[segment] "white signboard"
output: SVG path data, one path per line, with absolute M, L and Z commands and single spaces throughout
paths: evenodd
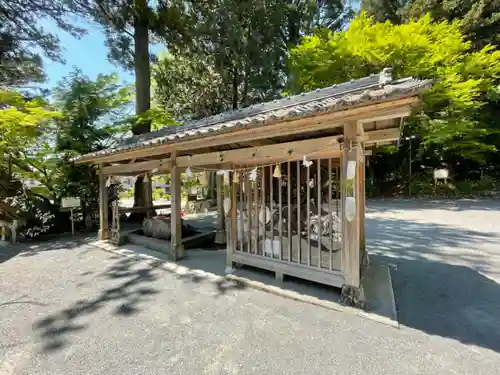
M 61 202 L 62 208 L 73 208 L 80 207 L 81 203 L 80 198 L 76 197 L 63 197 Z

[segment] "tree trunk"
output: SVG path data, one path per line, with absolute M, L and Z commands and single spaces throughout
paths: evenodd
M 150 81 L 149 44 L 148 11 L 147 0 L 135 0 L 134 31 L 134 53 L 136 95 L 136 115 L 140 115 L 150 109 L 150 103 L 151 99 L 150 92 Z M 133 125 L 132 132 L 136 135 L 151 132 L 150 121 L 138 121 Z
M 247 62 L 245 65 L 245 69 L 243 86 L 242 101 L 242 105 L 243 107 L 247 107 L 248 105 L 248 94 L 249 74 L 249 65 Z
M 238 72 L 236 68 L 233 69 L 233 74 L 232 93 L 232 109 L 234 110 L 238 109 L 238 78 L 237 74 Z
M 136 115 L 139 115 L 149 110 L 151 98 L 150 91 L 150 83 L 149 42 L 148 9 L 147 0 L 134 0 L 134 6 L 135 10 L 134 17 L 134 55 L 135 75 L 136 97 Z M 147 204 L 147 200 L 145 196 L 146 187 L 142 177 L 138 177 L 135 183 L 134 190 L 134 207 L 142 207 Z M 132 127 L 132 131 L 134 135 L 144 134 L 151 131 L 151 122 L 140 118 Z M 133 213 L 129 216 L 131 220 L 140 221 L 145 217 L 145 213 Z M 151 185 L 151 179 L 147 182 Z
M 207 198 L 210 199 L 215 199 L 216 197 L 216 172 L 211 171 L 206 173 L 208 173 L 208 180 L 207 187 L 208 185 Z

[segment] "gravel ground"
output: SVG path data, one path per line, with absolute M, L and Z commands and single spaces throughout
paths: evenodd
M 495 374 L 500 366 L 499 304 L 500 260 L 500 212 L 498 204 L 491 202 L 459 205 L 387 201 L 371 202 L 367 223 L 368 246 L 378 260 L 391 264 L 402 329 L 396 329 L 352 315 L 324 309 L 246 288 L 175 276 L 161 269 L 152 269 L 144 264 L 108 253 L 79 241 L 55 241 L 43 246 L 4 251 L 0 266 L 0 374 L 266 374 Z M 14 256 L 19 250 L 28 251 Z

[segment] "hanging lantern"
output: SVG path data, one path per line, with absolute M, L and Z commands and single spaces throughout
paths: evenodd
M 248 177 L 250 181 L 256 181 L 257 179 L 257 168 L 255 168 L 250 172 Z
M 188 178 L 192 177 L 193 174 L 191 169 L 189 166 L 186 170 L 185 174 Z
M 273 177 L 276 178 L 281 178 L 282 176 L 280 166 L 281 165 L 277 164 L 273 173 Z
M 346 213 L 345 214 L 346 218 L 350 223 L 355 218 L 356 214 L 356 204 L 355 197 L 349 196 L 345 198 L 345 205 L 346 205 L 345 209 Z
M 231 197 L 225 197 L 223 201 L 224 211 L 228 215 L 231 209 L 231 205 L 232 203 L 231 201 Z
M 273 214 L 271 210 L 266 206 L 262 206 L 259 211 L 259 213 L 258 218 L 261 224 L 266 225 L 271 221 L 272 214 Z
M 306 155 L 305 156 L 304 154 L 303 159 L 302 165 L 305 167 L 309 168 L 313 163 L 312 161 L 308 161 Z
M 224 172 L 224 176 L 223 179 L 224 185 L 229 185 L 230 181 L 230 172 L 229 170 L 225 170 Z
M 346 219 L 350 222 L 356 217 L 356 196 L 355 183 L 356 165 L 356 161 L 348 161 L 346 172 L 346 188 L 345 209 L 345 215 Z

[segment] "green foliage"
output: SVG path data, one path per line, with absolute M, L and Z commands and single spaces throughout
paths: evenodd
M 58 84 L 53 93 L 55 104 L 62 111 L 62 116 L 56 119 L 56 142 L 58 151 L 68 151 L 83 154 L 96 151 L 110 146 L 116 141 L 116 137 L 124 134 L 130 128 L 122 121 L 126 114 L 127 109 L 132 99 L 132 87 L 119 85 L 117 74 L 105 75 L 99 75 L 94 81 L 76 69 Z
M 487 176 L 477 180 L 463 180 L 454 182 L 442 183 L 442 182 L 435 184 L 431 174 L 429 173 L 420 173 L 412 177 L 411 186 L 412 195 L 419 198 L 431 198 L 435 197 L 450 198 L 466 198 L 489 197 L 495 196 L 498 190 L 498 182 L 494 179 Z
M 231 103 L 230 91 L 225 85 L 223 77 L 216 69 L 212 58 L 203 59 L 195 55 L 190 58 L 172 54 L 167 52 L 161 55 L 159 59 L 153 66 L 153 87 L 154 103 L 158 106 L 164 108 L 176 118 L 180 120 L 201 118 L 221 112 L 227 108 L 227 103 Z
M 156 200 L 161 200 L 170 199 L 171 195 L 172 194 L 167 194 L 164 189 L 157 187 L 159 188 L 154 189 L 153 194 L 153 199 Z
M 166 42 L 169 52 L 161 56 L 153 69 L 154 101 L 163 106 L 178 119 L 198 118 L 228 110 L 235 109 L 278 97 L 282 91 L 288 78 L 288 68 L 286 62 L 288 55 L 288 47 L 298 43 L 302 35 L 309 34 L 318 26 L 326 27 L 333 30 L 339 29 L 351 15 L 351 10 L 343 0 L 320 1 L 298 0 L 254 0 L 243 2 L 236 2 L 228 0 L 213 0 L 204 2 L 196 2 L 190 20 L 194 21 L 186 29 L 190 40 L 185 43 Z
M 396 24 L 401 23 L 402 19 L 402 15 L 405 5 L 412 0 L 361 0 L 361 10 L 366 12 L 369 15 L 373 17 L 376 22 L 382 22 L 389 21 Z
M 500 52 L 489 46 L 476 51 L 471 51 L 469 42 L 465 41 L 458 21 L 433 23 L 429 15 L 402 25 L 394 25 L 390 23 L 373 23 L 373 19 L 362 13 L 353 20 L 347 31 L 334 33 L 321 31 L 312 36 L 305 37 L 301 45 L 291 50 L 291 65 L 295 75 L 294 90 L 308 90 L 357 78 L 381 71 L 384 67 L 391 66 L 396 77 L 414 76 L 434 79 L 433 87 L 424 96 L 422 109 L 414 114 L 409 126 L 422 134 L 424 146 L 438 145 L 444 150 L 458 150 L 471 158 L 480 159 L 487 153 L 495 151 L 496 147 L 484 139 L 493 132 L 489 125 L 481 121 L 482 109 L 489 99 L 497 93 L 497 80 L 500 74 Z
M 194 5 L 189 1 L 174 0 L 174 1 L 152 3 L 145 0 L 126 1 L 92 0 L 72 0 L 72 5 L 77 13 L 98 23 L 103 27 L 109 52 L 108 56 L 111 61 L 119 63 L 122 67 L 135 71 L 136 107 L 136 115 L 140 116 L 132 124 L 132 130 L 135 135 L 151 131 L 151 123 L 147 121 L 151 113 L 145 114 L 150 108 L 150 83 L 151 79 L 149 46 L 150 42 L 150 35 L 155 38 L 160 38 L 170 45 L 185 44 L 186 40 L 186 31 L 189 27 Z
M 30 193 L 23 193 L 19 192 L 17 195 L 5 199 L 6 203 L 15 210 L 24 223 L 21 227 L 20 232 L 21 237 L 35 238 L 42 234 L 49 232 L 52 228 L 58 224 L 56 221 L 56 216 L 58 213 L 58 207 L 50 203 L 47 199 L 42 196 Z
M 170 111 L 167 110 L 155 103 L 155 105 L 151 108 L 146 111 L 134 116 L 129 117 L 122 122 L 122 125 L 126 125 L 128 124 L 133 128 L 141 125 L 146 124 L 150 127 L 151 131 L 155 131 L 167 126 L 173 126 L 180 125 L 173 118 Z
M 58 200 L 63 196 L 78 196 L 90 208 L 96 205 L 98 195 L 98 184 L 94 166 L 86 165 L 76 166 L 68 161 L 71 156 L 97 151 L 113 145 L 130 127 L 123 120 L 131 100 L 131 88 L 127 86 L 121 86 L 116 75 L 99 75 L 95 80 L 91 80 L 80 72 L 76 70 L 58 84 L 58 86 L 54 91 L 55 102 L 63 115 L 56 120 L 57 129 L 53 135 L 56 141 L 54 152 L 58 154 L 58 176 L 56 182 Z
M 0 153 L 4 155 L 9 154 L 13 154 L 19 151 L 24 150 L 35 143 L 37 136 L 44 126 L 51 120 L 59 116 L 57 112 L 49 108 L 47 102 L 38 97 L 32 98 L 25 98 L 19 91 L 8 91 L 0 90 Z
M 446 20 L 451 21 L 457 19 L 462 20 L 462 29 L 467 38 L 471 41 L 474 47 L 479 49 L 489 44 L 498 45 L 500 42 L 498 31 L 500 28 L 500 2 L 497 0 L 483 0 L 479 1 L 461 0 L 415 0 L 410 2 L 402 12 L 408 18 L 415 18 L 420 17 L 428 13 L 436 20 Z
M 35 181 L 38 185 L 30 187 L 18 188 L 14 193 L 10 193 L 7 203 L 27 221 L 25 231 L 27 236 L 36 236 L 49 230 L 55 225 L 59 225 L 61 230 L 66 230 L 63 224 L 67 222 L 59 211 L 59 200 L 65 196 L 76 196 L 82 199 L 86 215 L 97 207 L 98 189 L 95 167 L 87 165 L 76 166 L 68 161 L 71 156 L 99 150 L 112 144 L 131 127 L 122 123 L 122 117 L 131 99 L 130 88 L 119 86 L 116 75 L 99 75 L 96 80 L 91 80 L 79 71 L 75 71 L 62 81 L 54 91 L 54 103 L 58 112 L 47 108 L 47 103 L 39 98 L 26 99 L 18 92 L 1 92 L 2 106 L 0 110 L 0 150 L 11 157 L 3 160 L 2 170 L 10 170 L 15 177 L 22 181 Z M 2 181 L 10 177 L 1 177 Z
M 127 190 L 122 190 L 119 194 L 119 198 L 120 200 L 133 198 L 134 196 L 134 189 L 131 189 Z
M 71 11 L 66 0 L 43 0 L 35 1 L 13 0 L 0 0 L 0 86 L 19 86 L 31 82 L 40 82 L 44 80 L 44 75 L 40 51 L 53 60 L 62 61 L 61 50 L 58 37 L 53 33 L 48 32 L 42 25 L 41 21 L 46 20 L 54 21 L 59 27 L 77 37 L 83 34 L 84 30 L 73 25 L 66 17 Z

